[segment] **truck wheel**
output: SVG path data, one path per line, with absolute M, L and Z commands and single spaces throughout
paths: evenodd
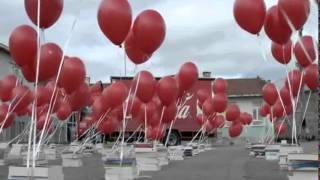
M 170 146 L 176 146 L 180 144 L 181 143 L 181 139 L 179 133 L 176 131 L 172 131 L 169 138 L 168 143 L 167 145 Z

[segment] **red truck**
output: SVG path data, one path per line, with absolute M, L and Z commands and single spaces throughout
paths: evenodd
M 185 105 L 179 108 L 178 117 L 173 126 L 172 131 L 170 135 L 168 145 L 176 145 L 180 144 L 182 140 L 190 140 L 198 131 L 201 127 L 196 123 L 195 119 L 197 115 L 201 112 L 197 105 L 197 96 L 196 94 L 198 90 L 204 88 L 211 89 L 211 86 L 214 79 L 212 78 L 199 78 L 197 82 L 193 86 L 183 97 L 187 99 Z M 138 123 L 132 120 L 129 120 L 126 130 L 126 137 L 128 137 L 139 127 Z M 111 77 L 111 82 L 120 81 L 124 82 L 129 88 L 133 79 L 132 77 Z M 119 134 L 116 131 L 111 137 L 115 137 Z M 169 126 L 168 124 L 166 133 L 168 133 Z M 158 80 L 161 78 L 155 78 Z M 215 134 L 213 132 L 213 137 Z

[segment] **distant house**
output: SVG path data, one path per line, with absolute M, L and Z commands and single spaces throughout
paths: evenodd
M 266 81 L 262 79 L 258 77 L 253 79 L 229 79 L 228 82 L 229 86 L 228 91 L 229 102 L 232 103 L 237 104 L 242 112 L 247 112 L 253 115 L 253 123 L 249 126 L 245 127 L 240 137 L 257 141 L 261 140 L 265 137 L 275 137 L 278 139 L 284 139 L 291 140 L 292 128 L 292 121 L 293 117 L 289 116 L 285 122 L 288 128 L 287 132 L 284 135 L 278 136 L 274 133 L 275 131 L 268 117 L 267 118 L 263 117 L 259 114 L 259 107 L 263 104 L 262 89 Z M 318 133 L 318 91 L 312 92 L 305 88 L 303 92 L 300 94 L 299 101 L 297 109 L 295 116 L 297 124 L 297 136 L 301 139 L 314 139 L 319 138 Z M 231 123 L 227 122 L 225 126 L 222 130 L 218 131 L 222 137 L 229 138 L 228 129 Z M 309 102 L 307 107 L 308 98 L 309 98 Z
M 2 78 L 6 75 L 10 73 L 14 73 L 16 68 L 14 67 L 16 67 L 12 60 L 8 47 L 3 44 L 0 43 L 0 78 Z
M 271 122 L 266 118 L 262 117 L 259 113 L 259 108 L 263 102 L 262 91 L 263 86 L 268 82 L 258 77 L 256 78 L 231 79 L 227 79 L 228 85 L 228 95 L 229 103 L 237 104 L 242 112 L 246 112 L 252 115 L 253 121 L 251 125 L 244 128 L 241 137 L 242 137 L 254 140 L 261 140 L 268 134 L 272 137 L 274 132 L 271 128 Z M 229 138 L 228 129 L 232 122 L 226 122 L 225 127 L 218 131 L 218 135 L 219 135 L 225 138 Z

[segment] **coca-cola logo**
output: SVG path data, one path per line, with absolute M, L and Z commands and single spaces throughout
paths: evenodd
M 189 93 L 187 93 L 182 103 L 183 104 L 178 105 L 178 109 L 177 116 L 178 119 L 186 119 L 190 114 L 190 109 L 191 107 L 189 103 L 188 102 L 193 98 L 193 94 Z

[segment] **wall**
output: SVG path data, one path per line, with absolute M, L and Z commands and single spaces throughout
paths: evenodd
M 264 139 L 267 135 L 272 137 L 274 136 L 274 131 L 272 125 L 268 119 L 264 118 L 259 115 L 259 108 L 262 104 L 263 100 L 261 96 L 255 96 L 257 97 L 252 96 L 254 97 L 229 97 L 229 102 L 232 103 L 237 104 L 242 112 L 247 112 L 253 116 L 253 123 L 249 126 L 244 127 L 242 133 L 239 138 L 242 138 L 249 139 L 252 141 L 260 141 Z M 230 122 L 226 123 L 225 127 L 221 129 L 218 133 L 221 134 L 222 138 L 230 138 L 228 132 Z

